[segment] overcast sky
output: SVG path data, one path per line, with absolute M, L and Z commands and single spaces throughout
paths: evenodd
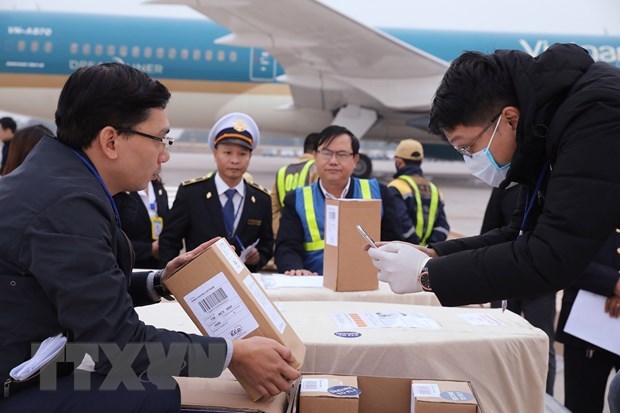
M 552 33 L 601 34 L 620 35 L 620 0 L 518 0 L 511 2 L 503 2 L 494 0 L 320 0 L 324 3 L 366 24 L 376 27 L 398 27 L 492 31 L 506 31 Z M 0 9 L 30 10 L 34 8 L 58 11 L 81 11 L 88 12 L 201 18 L 199 14 L 184 6 L 142 4 L 142 0 L 0 0 Z

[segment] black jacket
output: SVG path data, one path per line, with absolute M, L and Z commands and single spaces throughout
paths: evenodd
M 576 45 L 566 44 L 553 46 L 536 58 L 517 51 L 498 52 L 497 61 L 510 73 L 518 99 L 521 113 L 517 130 L 517 146 L 504 186 L 511 181 L 522 183 L 518 204 L 510 226 L 478 236 L 432 244 L 440 258 L 429 261 L 428 266 L 432 288 L 443 305 L 460 305 L 504 298 L 517 298 L 555 291 L 573 283 L 600 249 L 609 235 L 620 224 L 620 163 L 617 158 L 620 150 L 620 70 L 605 63 L 594 63 L 586 51 Z M 525 196 L 532 188 L 547 161 L 552 169 L 546 176 L 535 206 L 528 219 L 524 235 L 516 239 L 523 217 Z
M 123 231 L 126 233 L 132 244 L 135 255 L 134 268 L 148 269 L 159 268 L 159 259 L 152 256 L 152 246 L 153 242 L 152 233 L 152 225 L 149 213 L 142 200 L 138 192 L 122 192 L 113 197 L 119 211 Z M 169 210 L 167 193 L 163 185 L 158 181 L 152 181 L 153 186 L 155 193 L 155 201 L 157 205 L 157 215 L 162 218 L 165 227 Z
M 0 320 L 0 380 L 4 382 L 10 369 L 31 357 L 31 344 L 62 332 L 68 332 L 71 341 L 78 343 L 116 343 L 122 350 L 127 343 L 160 343 L 167 354 L 172 343 L 197 343 L 210 355 L 216 375 L 221 374 L 226 354 L 225 340 L 158 329 L 144 324 L 133 309 L 134 305 L 152 304 L 146 288 L 146 274 L 131 276 L 131 244 L 117 225 L 112 205 L 96 178 L 70 149 L 52 138 L 44 137 L 19 169 L 0 180 L 0 214 L 8 219 L 0 220 L 0 307 L 4 313 Z M 138 374 L 146 370 L 151 363 L 145 351 L 141 351 L 131 366 Z M 99 360 L 95 366 L 97 373 L 107 374 L 111 366 L 105 354 L 99 351 Z M 188 375 L 186 354 L 182 375 Z M 41 185 L 41 171 L 45 171 L 45 185 Z
M 603 296 L 610 296 L 614 294 L 614 289 L 620 277 L 619 273 L 620 265 L 620 233 L 614 231 L 614 233 L 606 242 L 593 261 L 588 265 L 583 274 L 575 283 L 564 289 L 561 312 L 560 313 L 556 335 L 556 340 L 565 344 L 581 347 L 585 347 L 598 349 L 599 348 L 564 331 L 565 325 L 579 290 L 582 289 Z M 604 308 L 600 308 L 602 313 Z
M 184 242 L 188 252 L 202 243 L 218 236 L 225 237 L 226 231 L 222 213 L 222 207 L 218 196 L 214 175 L 208 178 L 204 177 L 182 183 L 179 187 L 176 197 L 159 240 L 160 262 L 161 267 L 179 254 Z M 272 225 L 271 199 L 268 191 L 260 189 L 257 184 L 245 183 L 246 194 L 243 201 L 243 207 L 237 228 L 233 236 L 227 239 L 230 244 L 235 246 L 237 253 L 241 252 L 242 248 L 236 238 L 241 239 L 243 246 L 247 247 L 259 239 L 256 247 L 260 255 L 259 265 L 247 267 L 254 272 L 260 270 L 273 255 L 273 247 L 274 241 Z

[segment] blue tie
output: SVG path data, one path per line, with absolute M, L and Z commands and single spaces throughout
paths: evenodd
M 235 219 L 234 209 L 233 198 L 237 191 L 231 188 L 225 191 L 225 195 L 226 195 L 228 199 L 223 208 L 223 213 L 224 221 L 228 237 L 232 236 L 234 227 L 234 217 Z

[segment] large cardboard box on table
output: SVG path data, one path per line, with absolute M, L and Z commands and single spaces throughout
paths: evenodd
M 381 200 L 369 199 L 327 199 L 325 212 L 323 285 L 335 291 L 369 291 L 378 289 L 377 271 L 367 253 L 362 248 L 366 242 L 356 229 L 356 225 L 361 225 L 368 235 L 375 241 L 379 241 L 381 230 Z
M 303 375 L 301 382 L 299 400 L 299 413 L 320 413 L 327 412 L 350 413 L 358 413 L 359 409 L 359 396 L 361 392 L 358 387 L 356 376 L 316 375 Z
M 252 401 L 240 384 L 228 373 L 219 378 L 199 378 L 175 377 L 180 387 L 182 412 L 210 413 L 215 412 L 272 413 L 292 413 L 296 411 L 296 406 L 299 389 L 299 380 L 296 381 L 289 391 L 270 398 L 257 401 Z
M 434 380 L 421 380 L 417 379 L 411 381 L 411 413 L 481 413 L 481 409 L 474 390 L 470 382 L 462 381 Z
M 290 349 L 297 362 L 293 367 L 300 370 L 304 359 L 306 348 L 297 335 L 268 297 L 262 288 L 232 249 L 225 239 L 221 239 L 178 270 L 164 281 L 165 285 L 172 293 L 201 332 L 207 336 L 222 337 L 234 340 L 254 336 L 263 336 L 276 340 Z M 259 400 L 261 395 L 237 375 L 235 369 L 231 367 L 232 372 L 253 400 Z

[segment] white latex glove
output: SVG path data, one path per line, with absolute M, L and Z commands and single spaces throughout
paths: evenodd
M 418 280 L 421 271 L 431 257 L 410 244 L 398 242 L 392 242 L 385 244 L 378 248 L 371 248 L 367 251 L 372 260 L 373 264 L 378 270 L 378 276 L 379 280 L 388 283 L 392 291 L 399 294 L 418 292 L 423 290 Z

